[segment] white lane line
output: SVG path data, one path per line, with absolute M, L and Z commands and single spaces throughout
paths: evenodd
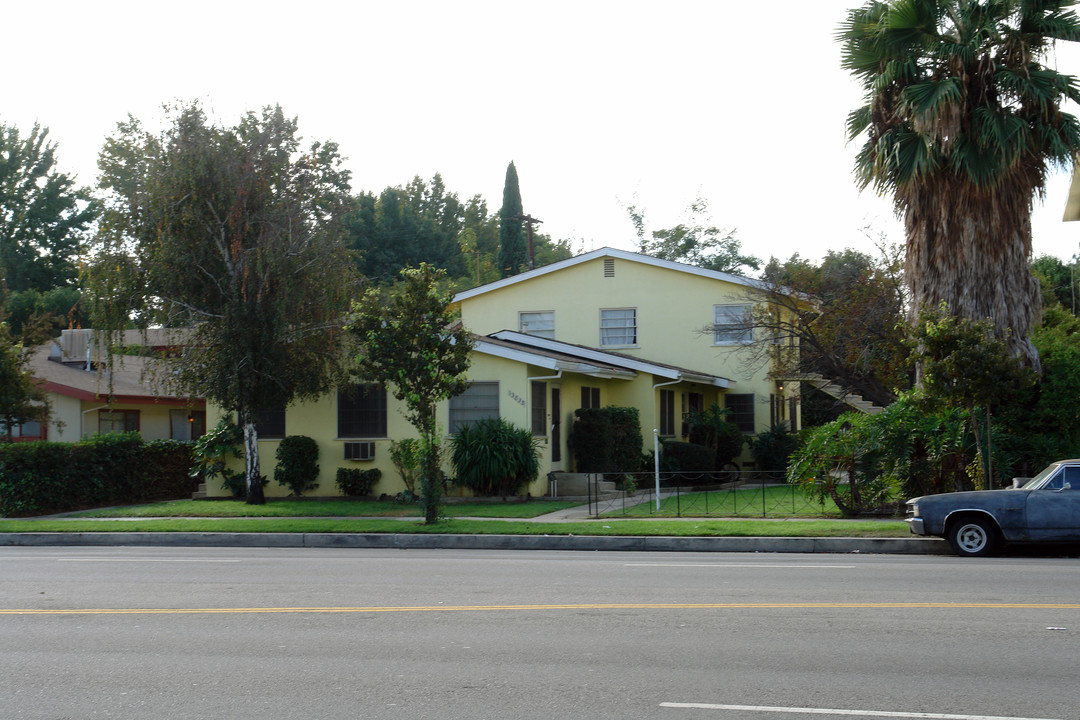
M 168 563 L 173 562 L 196 563 L 237 563 L 242 561 L 240 559 L 186 558 L 54 558 L 59 562 L 149 562 Z
M 722 568 L 797 569 L 855 569 L 856 565 L 831 565 L 815 564 L 811 565 L 779 564 L 724 563 L 624 563 L 624 567 L 699 567 Z
M 838 709 L 760 706 L 693 703 L 678 703 L 664 702 L 659 707 L 689 709 L 728 710 L 735 711 L 847 716 L 902 718 L 921 718 L 935 720 L 1060 720 L 1047 718 L 1027 718 L 1007 716 L 991 716 L 960 714 L 950 714 L 886 711 Z

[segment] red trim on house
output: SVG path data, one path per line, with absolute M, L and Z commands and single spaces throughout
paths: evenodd
M 179 398 L 163 396 L 119 395 L 111 395 L 111 402 L 116 403 L 177 406 L 197 406 L 206 405 L 204 400 Z M 39 386 L 44 390 L 86 401 L 96 401 L 105 402 L 110 400 L 110 395 L 78 389 L 51 381 L 44 381 Z

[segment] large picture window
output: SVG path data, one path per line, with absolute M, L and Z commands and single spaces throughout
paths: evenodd
M 714 305 L 714 344 L 748 344 L 752 342 L 751 309 L 749 305 Z
M 754 394 L 738 394 L 726 393 L 724 397 L 724 406 L 731 411 L 727 419 L 737 426 L 743 433 L 755 433 L 755 419 L 754 414 L 755 398 Z
M 360 438 L 387 437 L 387 403 L 385 386 L 376 384 L 356 384 L 338 388 L 338 438 Z
M 623 308 L 621 309 L 602 309 L 600 323 L 600 340 L 602 346 L 627 346 L 636 345 L 638 341 L 635 308 Z
M 499 417 L 499 382 L 474 382 L 469 384 L 465 391 L 449 400 L 449 432 L 454 435 L 462 428 L 483 419 Z
M 286 409 L 283 405 L 257 408 L 255 412 L 255 426 L 258 439 L 283 439 L 286 435 Z
M 99 410 L 98 415 L 99 425 L 98 432 L 102 434 L 133 432 L 139 431 L 139 410 Z

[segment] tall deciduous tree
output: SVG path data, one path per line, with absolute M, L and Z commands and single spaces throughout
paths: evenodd
M 188 349 L 179 359 L 176 385 L 237 413 L 244 435 L 248 503 L 264 503 L 254 424 L 260 409 L 281 407 L 296 399 L 315 398 L 328 390 L 340 358 L 340 325 L 348 305 L 352 273 L 340 235 L 349 197 L 348 176 L 334 143 L 314 143 L 302 149 L 296 120 L 285 117 L 280 107 L 247 114 L 234 128 L 210 124 L 197 104 L 180 108 L 161 135 L 145 134 L 134 120 L 121 125 L 101 154 L 102 182 L 114 194 L 101 233 L 102 251 L 91 278 L 108 290 L 100 293 L 96 316 L 113 328 L 132 311 L 141 322 L 193 327 Z
M 47 408 L 47 395 L 33 380 L 27 368 L 28 354 L 27 348 L 15 340 L 9 330 L 4 309 L 7 292 L 2 282 L 0 282 L 0 440 L 11 441 L 14 426 L 33 420 L 44 421 Z
M 856 76 L 865 90 L 865 105 L 851 113 L 848 124 L 850 138 L 867 137 L 855 161 L 859 184 L 891 193 L 907 227 L 906 274 L 914 310 L 945 301 L 953 314 L 973 320 L 992 318 L 998 337 L 1006 338 L 1012 352 L 1037 368 L 1039 356 L 1028 338 L 1040 315 L 1040 290 L 1029 269 L 1032 197 L 1043 192 L 1049 166 L 1071 167 L 1080 145 L 1080 128 L 1075 117 L 1059 109 L 1064 100 L 1080 101 L 1076 80 L 1042 64 L 1055 40 L 1080 41 L 1080 22 L 1068 8 L 1074 0 L 876 0 L 850 12 L 837 37 L 843 44 L 842 65 Z
M 503 202 L 499 212 L 499 234 L 500 240 L 498 262 L 501 278 L 517 274 L 528 267 L 529 258 L 522 226 L 522 222 L 519 218 L 523 215 L 522 203 L 517 172 L 514 164 L 511 160 L 506 171 L 503 194 Z
M 744 255 L 735 230 L 724 230 L 714 225 L 708 215 L 708 201 L 700 196 L 688 207 L 690 219 L 671 228 L 651 231 L 646 230 L 644 210 L 632 204 L 626 208 L 638 238 L 639 252 L 661 259 L 685 263 L 721 272 L 736 273 L 760 269 L 761 259 L 751 255 Z
M 15 293 L 27 290 L 45 291 L 72 283 L 77 276 L 76 260 L 84 238 L 84 233 L 95 217 L 96 209 L 85 189 L 77 188 L 72 178 L 56 169 L 56 145 L 48 140 L 48 129 L 35 124 L 29 135 L 22 138 L 17 128 L 0 123 L 0 262 L 9 290 Z
M 465 210 L 456 193 L 448 192 L 440 174 L 436 173 L 429 183 L 417 176 L 405 187 L 387 187 L 377 197 L 371 193 L 363 193 L 354 198 L 354 208 L 345 222 L 348 228 L 347 245 L 357 254 L 359 271 L 366 277 L 382 284 L 389 284 L 396 278 L 401 269 L 427 262 L 445 270 L 453 277 L 465 271 L 458 237 L 465 223 Z
M 354 316 L 350 328 L 361 348 L 356 361 L 356 371 L 365 380 L 387 384 L 395 397 L 406 404 L 406 417 L 421 435 L 423 447 L 422 454 L 421 502 L 427 523 L 437 522 L 441 491 L 436 411 L 438 402 L 464 391 L 472 341 L 451 310 L 451 296 L 440 292 L 437 286 L 446 273 L 427 264 L 402 270 L 399 282 L 387 298 L 386 292 L 370 288 L 354 307 Z

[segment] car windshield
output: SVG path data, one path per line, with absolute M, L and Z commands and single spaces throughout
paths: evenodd
M 1056 471 L 1059 467 L 1061 463 L 1054 463 L 1049 466 L 1032 478 L 1022 486 L 1022 489 L 1033 489 L 1039 486 L 1045 479 Z

